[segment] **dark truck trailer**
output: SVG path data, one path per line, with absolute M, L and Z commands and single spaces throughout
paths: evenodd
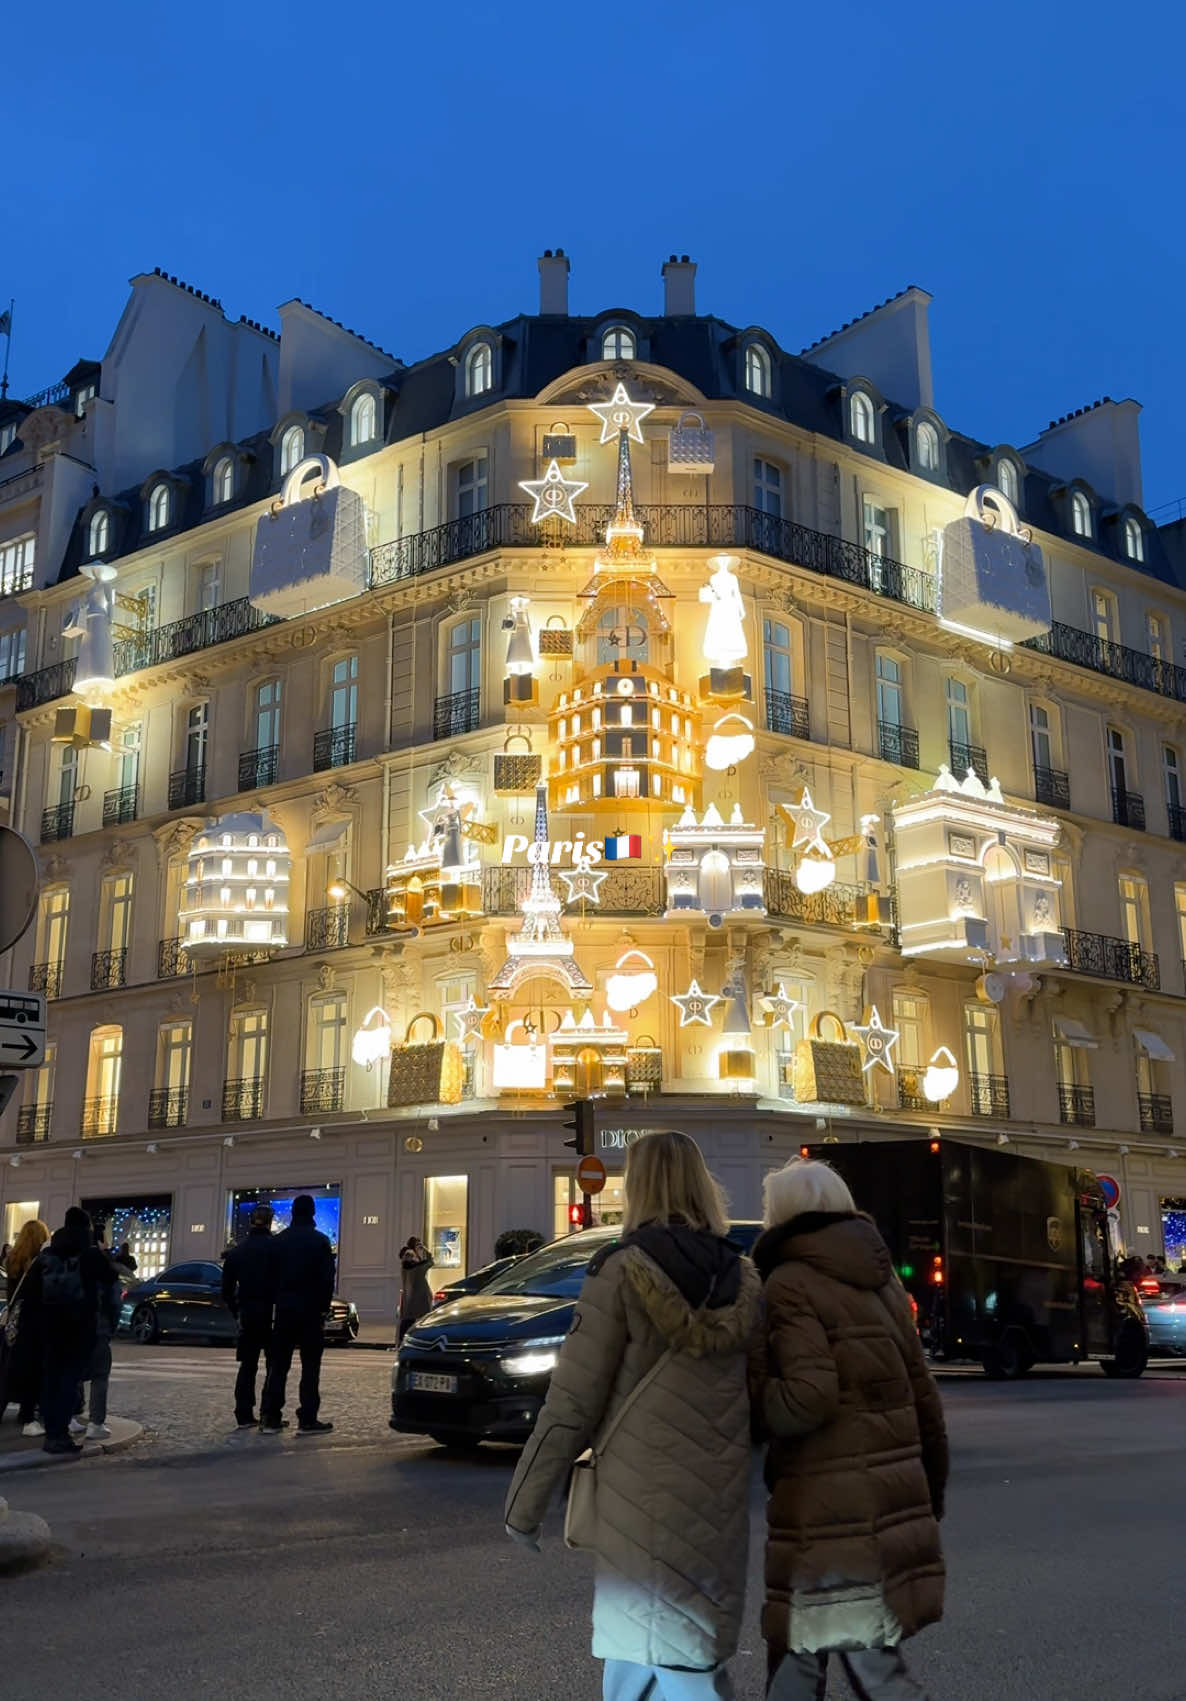
M 903 1282 L 917 1303 L 920 1334 L 934 1358 L 979 1360 L 989 1375 L 1016 1378 L 1036 1364 L 1098 1360 L 1110 1376 L 1135 1377 L 1142 1374 L 1148 1357 L 1148 1324 L 1131 1285 L 1116 1277 L 1109 1251 L 1107 1209 L 1097 1178 L 1087 1171 L 950 1139 L 818 1145 L 809 1154 L 828 1162 L 845 1178 L 859 1207 L 877 1220 Z

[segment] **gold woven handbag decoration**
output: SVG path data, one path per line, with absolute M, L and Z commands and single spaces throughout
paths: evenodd
M 541 754 L 533 752 L 530 734 L 509 732 L 505 736 L 503 750 L 494 752 L 493 789 L 498 796 L 511 796 L 533 793 L 540 780 L 542 771 Z M 526 749 L 511 749 L 516 743 Z
M 793 1086 L 795 1099 L 803 1103 L 865 1104 L 866 1096 L 859 1043 L 850 1040 L 844 1022 L 834 1011 L 823 1011 L 816 1015 L 810 1025 L 808 1037 L 798 1043 L 794 1053 Z M 823 1039 L 822 1025 L 827 1018 L 839 1029 L 839 1038 Z
M 403 1042 L 392 1050 L 388 1086 L 387 1102 L 389 1109 L 423 1104 L 456 1104 L 461 1100 L 465 1073 L 464 1059 L 458 1046 L 442 1038 L 439 1020 L 429 1012 L 422 1012 L 414 1016 L 408 1024 Z M 426 1020 L 431 1024 L 432 1034 L 428 1040 L 414 1041 L 411 1034 L 416 1025 Z
M 539 629 L 537 636 L 539 657 L 571 657 L 573 653 L 573 632 L 563 625 L 561 616 L 550 616 L 546 625 Z

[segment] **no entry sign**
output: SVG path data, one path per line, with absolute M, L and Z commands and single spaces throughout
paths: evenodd
M 1119 1183 L 1113 1176 L 1100 1172 L 1097 1176 L 1108 1209 L 1112 1210 L 1117 1207 L 1121 1196 L 1121 1187 Z
M 583 1192 L 589 1194 L 596 1194 L 603 1190 L 606 1184 L 607 1172 L 602 1160 L 593 1154 L 581 1158 L 576 1171 L 577 1181 Z

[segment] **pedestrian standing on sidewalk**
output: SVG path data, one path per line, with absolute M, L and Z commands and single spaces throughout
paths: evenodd
M 873 1221 L 858 1213 L 845 1181 L 826 1163 L 796 1159 L 765 1179 L 765 1229 L 753 1253 L 765 1287 L 765 1338 L 751 1362 L 751 1389 L 757 1422 L 769 1442 L 765 1476 L 770 1494 L 762 1627 L 768 1650 L 768 1701 L 816 1701 L 825 1694 L 829 1651 L 837 1652 L 853 1690 L 866 1701 L 926 1701 L 900 1654 L 900 1642 L 942 1616 L 945 1574 L 939 1534 L 948 1469 L 948 1449 L 940 1397 L 925 1362 L 906 1293 L 893 1272 L 890 1255 Z
M 227 1252 L 223 1265 L 221 1297 L 238 1323 L 237 1356 L 239 1367 L 235 1385 L 235 1416 L 238 1429 L 254 1429 L 257 1376 L 261 1353 L 265 1359 L 265 1382 L 271 1355 L 276 1294 L 276 1264 L 272 1231 L 273 1211 L 267 1204 L 256 1204 L 250 1213 L 248 1237 Z
M 397 1341 L 402 1342 L 404 1336 L 412 1326 L 431 1310 L 433 1301 L 427 1273 L 434 1265 L 434 1260 L 422 1241 L 414 1237 L 400 1249 L 401 1279 L 401 1290 Z
M 592 1653 L 605 1661 L 604 1701 L 701 1701 L 735 1697 L 725 1664 L 737 1649 L 746 1585 L 751 1438 L 746 1362 L 759 1325 L 760 1284 L 753 1266 L 730 1245 L 723 1199 L 695 1142 L 681 1132 L 647 1134 L 627 1149 L 624 1234 L 593 1257 L 541 1411 L 513 1478 L 505 1509 L 508 1535 L 537 1551 L 542 1516 L 578 1457 L 591 1445 L 595 1459 L 593 1508 L 569 1537 L 596 1554 Z M 549 1695 L 563 1686 L 556 1675 L 537 1686 Z
M 319 1421 L 320 1394 L 319 1381 L 324 1344 L 324 1319 L 330 1309 L 334 1290 L 334 1256 L 330 1240 L 315 1228 L 315 1204 L 311 1195 L 301 1194 L 293 1200 L 290 1227 L 275 1238 L 272 1249 L 275 1267 L 276 1305 L 271 1356 L 262 1399 L 261 1433 L 273 1434 L 281 1432 L 287 1378 L 294 1352 L 299 1350 L 301 1365 L 297 1433 L 304 1436 L 332 1431 L 332 1422 Z
M 71 1438 L 71 1420 L 79 1383 L 88 1372 L 97 1334 L 100 1292 L 109 1279 L 110 1265 L 94 1244 L 89 1215 L 76 1205 L 66 1211 L 63 1227 L 54 1233 L 29 1274 L 29 1286 L 40 1309 L 43 1337 L 41 1409 L 46 1435 L 44 1450 L 54 1455 L 77 1456 L 82 1450 Z
M 8 1308 L 5 1325 L 7 1335 L 6 1384 L 0 1407 L 0 1418 L 7 1402 L 18 1404 L 18 1417 L 24 1436 L 44 1436 L 44 1425 L 37 1420 L 37 1409 L 40 1397 L 43 1353 L 43 1332 L 37 1283 L 32 1279 L 26 1280 L 50 1237 L 48 1226 L 35 1217 L 23 1225 L 9 1251 L 6 1269 L 6 1295 Z
M 120 1276 L 109 1256 L 104 1254 L 108 1266 L 107 1281 L 99 1284 L 96 1336 L 88 1368 L 89 1398 L 85 1439 L 95 1441 L 109 1439 L 111 1432 L 106 1420 L 109 1384 L 112 1367 L 112 1340 L 117 1329 L 120 1315 L 122 1284 Z M 77 1434 L 77 1426 L 72 1426 L 72 1432 Z

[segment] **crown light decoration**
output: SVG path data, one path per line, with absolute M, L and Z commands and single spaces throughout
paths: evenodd
M 488 993 L 506 997 L 523 982 L 535 976 L 545 976 L 561 982 L 572 995 L 590 996 L 594 988 L 575 959 L 575 945 L 562 926 L 562 905 L 552 886 L 547 859 L 548 829 L 547 788 L 542 782 L 536 789 L 535 832 L 536 857 L 531 863 L 531 879 L 528 894 L 520 903 L 522 918 L 518 931 L 507 937 L 507 959 L 488 985 Z

